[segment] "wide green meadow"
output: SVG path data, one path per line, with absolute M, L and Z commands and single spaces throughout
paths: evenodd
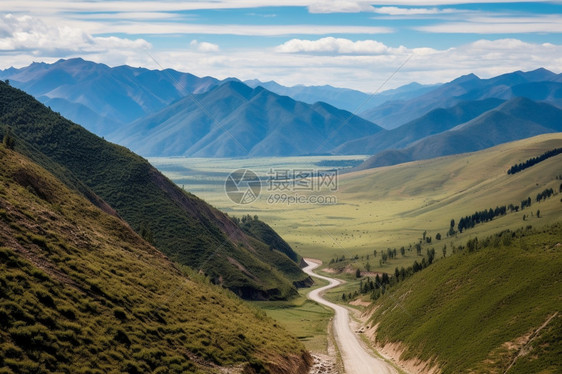
M 367 156 L 319 156 L 280 158 L 233 159 L 151 158 L 150 162 L 176 183 L 220 209 L 233 216 L 256 215 L 269 224 L 301 255 L 321 259 L 326 263 L 336 256 L 364 256 L 363 266 L 369 261 L 372 271 L 393 271 L 396 266 L 411 265 L 416 256 L 415 251 L 408 251 L 381 265 L 380 259 L 373 256 L 375 250 L 379 252 L 404 246 L 408 249 L 423 239 L 423 232 L 433 241 L 424 245 L 441 253 L 442 247 L 459 244 L 476 235 L 490 235 L 499 229 L 514 228 L 529 224 L 540 225 L 554 222 L 561 217 L 562 207 L 559 197 L 555 196 L 539 203 L 534 202 L 535 196 L 546 188 L 553 188 L 558 194 L 562 173 L 560 156 L 554 157 L 515 175 L 506 175 L 510 166 L 562 145 L 562 133 L 544 135 L 495 147 L 484 151 L 350 173 L 348 165 L 354 165 Z M 292 187 L 282 192 L 271 187 L 271 178 L 280 171 L 312 170 L 316 172 L 325 172 L 338 168 L 336 189 L 331 185 L 306 191 Z M 230 200 L 225 191 L 225 181 L 229 174 L 236 169 L 250 169 L 258 175 L 262 182 L 261 192 L 256 201 L 248 204 L 238 204 Z M 511 204 L 517 205 L 529 196 L 534 204 L 525 210 L 508 214 L 451 237 L 447 236 L 451 219 L 455 220 L 480 210 Z M 309 203 L 310 196 L 324 198 L 324 203 Z M 305 202 L 290 201 L 295 196 L 305 197 Z M 535 217 L 537 209 L 541 211 L 540 218 Z M 439 232 L 442 240 L 435 238 Z M 316 177 L 316 185 L 321 183 Z

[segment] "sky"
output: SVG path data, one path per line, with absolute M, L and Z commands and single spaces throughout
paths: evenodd
M 34 62 L 53 62 L 61 58 L 79 57 L 111 66 L 128 65 L 153 69 L 171 68 L 201 76 L 247 79 L 272 80 L 285 85 L 327 85 L 351 88 L 373 93 L 413 82 L 425 84 L 441 83 L 469 73 L 485 78 L 517 70 L 528 71 L 543 67 L 557 73 L 562 73 L 562 1 L 543 2 L 483 1 L 476 3 L 454 0 L 415 1 L 411 0 L 364 1 L 348 0 L 244 0 L 160 1 L 2 0 L 0 4 L 0 68 L 22 67 Z

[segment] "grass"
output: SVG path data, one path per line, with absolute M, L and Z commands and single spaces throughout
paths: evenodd
M 556 179 L 562 172 L 559 155 L 514 175 L 507 175 L 506 171 L 512 165 L 543 153 L 562 144 L 562 135 L 558 132 L 502 145 L 476 153 L 459 155 L 352 173 L 339 175 L 337 191 L 319 191 L 325 195 L 334 195 L 337 199 L 337 205 L 299 204 L 268 204 L 267 198 L 270 194 L 265 185 L 259 200 L 251 204 L 239 205 L 232 203 L 224 193 L 224 180 L 229 172 L 242 167 L 255 168 L 258 175 L 267 178 L 268 168 L 281 169 L 316 167 L 317 158 L 268 158 L 259 160 L 162 158 L 149 160 L 174 181 L 209 201 L 219 208 L 233 215 L 257 215 L 275 229 L 301 256 L 318 258 L 327 263 L 335 256 L 372 255 L 373 251 L 412 246 L 420 240 L 425 230 L 433 239 L 431 245 L 440 256 L 443 245 L 456 245 L 474 235 L 490 235 L 499 229 L 519 227 L 523 221 L 523 215 L 540 209 L 542 218 L 530 217 L 530 224 L 550 224 L 559 217 L 562 206 L 559 195 L 532 206 L 530 210 L 506 215 L 450 238 L 446 236 L 450 221 L 483 209 L 511 203 L 517 204 L 530 195 L 533 200 L 537 193 L 551 187 L 559 192 L 560 180 Z M 372 258 L 373 271 L 393 271 L 396 266 L 410 266 L 415 258 L 409 252 L 406 258 L 398 257 L 381 266 Z M 434 238 L 438 232 L 444 237 L 440 242 Z
M 0 236 L 0 366 L 5 373 L 32 373 L 65 372 L 80 373 L 127 372 L 212 373 L 219 367 L 238 367 L 275 373 L 300 371 L 309 359 L 303 345 L 262 311 L 251 307 L 227 290 L 209 283 L 208 279 L 190 269 L 185 272 L 133 232 L 123 220 L 102 211 L 55 179 L 51 174 L 19 154 L 0 147 Z M 41 181 L 36 190 L 30 191 L 23 180 L 15 177 L 24 173 L 31 180 Z
M 174 181 L 208 200 L 221 209 L 237 216 L 257 215 L 271 226 L 302 256 L 322 259 L 326 267 L 348 269 L 349 273 L 327 274 L 345 279 L 349 283 L 328 292 L 326 296 L 330 301 L 341 302 L 342 293 L 353 293 L 359 288 L 353 272 L 357 268 L 364 272 L 369 262 L 371 271 L 393 273 L 395 268 L 411 266 L 415 260 L 421 261 L 413 246 L 421 240 L 425 230 L 433 242 L 422 244 L 422 256 L 431 248 L 435 249 L 437 258 L 443 258 L 443 247 L 447 247 L 446 256 L 452 256 L 452 247 L 461 245 L 471 238 L 491 235 L 500 230 L 519 228 L 523 225 L 546 226 L 559 220 L 562 209 L 560 194 L 540 203 L 533 203 L 530 209 L 500 217 L 451 237 L 447 236 L 450 221 L 498 205 L 517 204 L 530 195 L 533 200 L 537 193 L 551 187 L 558 193 L 562 174 L 560 155 L 511 176 L 506 173 L 510 166 L 562 145 L 562 134 L 548 134 L 516 142 L 506 144 L 476 153 L 453 156 L 340 175 L 338 180 L 337 205 L 327 206 L 308 204 L 284 205 L 267 203 L 267 185 L 257 201 L 244 206 L 233 204 L 224 193 L 224 181 L 228 173 L 239 168 L 250 168 L 263 178 L 267 178 L 268 169 L 315 168 L 322 158 L 337 162 L 337 157 L 270 158 L 257 160 L 162 158 L 149 160 Z M 283 322 L 297 334 L 308 326 L 298 326 L 298 316 L 293 315 L 281 305 L 269 307 L 271 314 Z M 381 265 L 379 252 L 397 248 L 397 257 Z M 330 259 L 342 256 L 359 258 L 328 266 Z M 537 209 L 541 209 L 541 219 L 534 214 Z M 404 257 L 399 253 L 402 246 L 406 249 Z M 529 216 L 532 211 L 533 215 L 523 222 L 523 215 Z M 442 240 L 435 239 L 437 233 L 441 234 Z M 372 256 L 375 249 L 378 253 L 377 257 Z
M 305 294 L 316 288 L 324 286 L 328 283 L 315 278 L 315 285 L 309 289 L 301 290 L 301 296 L 290 301 L 279 301 L 271 302 L 265 301 L 259 302 L 252 302 L 251 304 L 266 312 L 268 316 L 276 320 L 293 335 L 297 337 L 305 346 L 310 352 L 327 353 L 328 335 L 328 324 L 333 315 L 333 311 L 306 298 Z
M 562 286 L 560 279 L 562 264 L 561 248 L 562 236 L 562 222 L 538 229 L 530 228 L 495 235 L 486 239 L 479 237 L 480 248 L 470 254 L 466 248 L 460 253 L 439 261 L 408 279 L 394 288 L 375 303 L 370 325 L 380 324 L 376 335 L 378 343 L 399 342 L 409 347 L 403 358 L 419 357 L 423 360 L 435 362 L 444 373 L 502 373 L 515 361 L 508 373 L 526 373 L 531 372 L 554 373 L 559 371 L 562 347 L 559 328 L 562 318 Z M 551 323 L 526 345 L 527 353 L 515 360 L 527 337 L 553 316 Z

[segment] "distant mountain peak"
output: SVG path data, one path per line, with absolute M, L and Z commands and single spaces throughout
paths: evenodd
M 482 79 L 473 73 L 471 73 L 459 77 L 450 82 L 451 84 L 456 83 L 461 83 L 480 80 Z
M 245 84 L 238 80 L 233 79 L 229 79 L 212 90 L 213 91 L 222 92 L 223 95 L 234 93 L 238 95 L 242 96 L 247 99 L 255 95 L 256 89 L 253 89 Z

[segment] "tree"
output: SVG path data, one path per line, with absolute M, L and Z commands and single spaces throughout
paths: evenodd
M 537 210 L 536 214 L 537 218 L 540 218 L 540 210 Z
M 375 288 L 381 288 L 379 287 L 383 284 L 382 283 L 381 279 L 378 273 L 375 278 Z
M 139 231 L 139 235 L 145 240 L 150 243 L 153 244 L 153 235 L 151 230 L 147 224 L 145 223 L 147 222 L 142 222 L 140 225 Z
M 405 256 L 405 248 L 403 246 L 400 248 L 400 252 L 403 257 Z
M 415 248 L 416 246 L 416 251 L 418 256 L 421 256 L 421 249 L 422 251 L 421 245 L 420 243 L 416 243 Z
M 451 219 L 450 223 L 450 227 L 448 233 L 449 236 L 453 236 L 455 233 L 455 220 L 453 219 Z
M 437 241 L 438 240 L 441 240 L 441 234 L 439 233 L 437 233 L 435 237 Z
M 469 252 L 473 252 L 477 250 L 478 248 L 478 239 L 476 236 L 475 238 L 468 241 L 467 243 L 467 247 L 469 251 Z
M 446 257 L 447 249 L 446 245 L 445 245 L 442 250 L 443 254 L 443 257 Z
M 367 272 L 370 272 L 371 268 L 371 266 L 369 262 L 367 262 L 365 266 Z
M 356 272 L 355 274 L 356 278 L 360 278 L 361 276 L 361 272 L 359 268 L 355 270 L 357 271 Z
M 377 252 L 376 248 L 373 252 L 375 258 L 377 256 Z
M 7 128 L 5 135 L 4 133 L 3 142 L 4 146 L 8 149 L 9 149 L 13 150 L 15 146 L 15 139 L 12 137 L 10 128 Z

